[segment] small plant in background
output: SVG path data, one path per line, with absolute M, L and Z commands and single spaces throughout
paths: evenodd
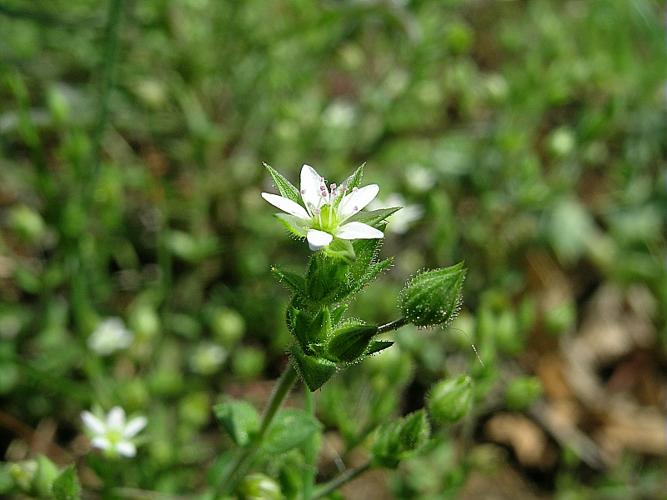
M 305 471 L 296 489 L 300 498 L 321 498 L 372 467 L 394 468 L 404 459 L 418 452 L 429 441 L 430 427 L 427 411 L 423 409 L 376 428 L 369 461 L 322 485 L 314 485 L 317 474 L 315 462 L 321 438 L 317 437 L 322 428 L 314 414 L 314 404 L 310 393 L 323 387 L 337 372 L 392 347 L 388 334 L 410 323 L 419 327 L 447 324 L 453 320 L 460 308 L 465 269 L 462 263 L 447 268 L 424 271 L 409 279 L 398 297 L 402 317 L 382 325 L 346 315 L 350 302 L 364 291 L 366 286 L 392 265 L 392 258 L 380 259 L 379 252 L 387 219 L 401 208 L 394 207 L 362 212 L 378 193 L 379 187 L 374 184 L 362 188 L 363 165 L 339 186 L 331 184 L 328 188 L 324 178 L 306 164 L 301 171 L 300 190 L 268 165 L 266 166 L 281 196 L 262 193 L 263 198 L 289 215 L 276 214 L 294 236 L 306 239 L 312 253 L 303 276 L 274 266 L 271 272 L 292 293 L 285 318 L 293 341 L 289 349 L 290 359 L 261 417 L 251 404 L 240 400 L 228 400 L 216 406 L 216 416 L 239 449 L 223 468 L 217 490 L 223 496 L 242 490 L 261 488 L 252 484 L 269 484 L 268 480 L 255 476 L 245 476 L 253 468 L 260 468 L 277 455 L 301 448 Z M 465 377 L 450 383 L 442 383 L 436 387 L 429 406 L 435 418 L 451 422 L 461 418 L 472 404 L 471 378 Z M 308 411 L 295 409 L 279 410 L 297 377 L 305 383 Z

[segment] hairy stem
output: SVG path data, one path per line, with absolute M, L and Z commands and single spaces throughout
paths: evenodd
M 262 416 L 260 428 L 258 432 L 250 443 L 240 450 L 234 461 L 230 466 L 218 487 L 218 493 L 222 495 L 229 494 L 233 492 L 239 481 L 243 478 L 253 459 L 265 435 L 277 412 L 296 380 L 298 374 L 290 363 L 284 371 L 276 384 Z
M 354 468 L 349 469 L 330 481 L 321 485 L 316 489 L 315 493 L 311 498 L 314 500 L 325 497 L 327 495 L 335 491 L 343 485 L 364 473 L 372 467 L 369 461 L 364 464 Z
M 406 325 L 409 321 L 405 318 L 400 318 L 396 320 L 386 324 L 379 327 L 378 328 L 377 334 L 380 334 L 396 330 Z
M 315 483 L 315 478 L 317 471 L 316 465 L 320 434 L 316 433 L 306 441 L 304 448 L 304 457 L 305 465 L 302 476 L 303 487 L 302 494 L 302 500 L 311 500 Z M 314 394 L 304 385 L 304 410 L 315 416 L 315 401 Z

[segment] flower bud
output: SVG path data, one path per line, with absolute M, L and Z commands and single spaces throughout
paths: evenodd
M 540 380 L 536 377 L 521 377 L 511 381 L 505 393 L 505 400 L 508 407 L 514 410 L 524 410 L 534 403 L 542 394 L 542 386 Z
M 365 353 L 373 336 L 377 333 L 378 328 L 374 325 L 367 325 L 357 321 L 343 325 L 335 330 L 327 346 L 327 352 L 335 361 L 353 362 Z
M 376 439 L 372 449 L 373 463 L 383 467 L 392 468 L 397 467 L 400 461 L 418 452 L 428 441 L 430 437 L 430 426 L 425 411 L 422 409 L 397 420 L 383 424 L 376 432 Z
M 473 399 L 473 392 L 472 381 L 469 376 L 462 375 L 455 378 L 443 380 L 434 386 L 431 391 L 428 402 L 429 413 L 434 420 L 443 423 L 453 423 L 460 419 L 468 412 L 472 405 Z
M 405 318 L 415 325 L 423 327 L 449 323 L 456 315 L 460 308 L 462 297 L 462 288 L 466 271 L 462 261 L 454 266 L 422 272 L 416 275 L 407 282 L 400 294 L 399 301 L 399 306 Z
M 254 473 L 249 475 L 244 479 L 239 488 L 240 497 L 244 500 L 278 500 L 283 498 L 279 484 L 271 478 L 261 473 Z
M 319 389 L 327 380 L 333 376 L 336 371 L 336 367 L 335 363 L 325 359 L 305 354 L 298 344 L 294 344 L 291 348 L 291 360 L 295 369 L 311 391 Z

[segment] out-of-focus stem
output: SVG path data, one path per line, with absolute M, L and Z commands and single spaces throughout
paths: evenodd
M 261 422 L 260 429 L 249 444 L 242 448 L 218 487 L 218 494 L 223 495 L 230 494 L 244 476 L 262 442 L 264 436 L 277 412 L 296 380 L 298 374 L 290 363 L 281 376 L 276 385 L 264 411 Z

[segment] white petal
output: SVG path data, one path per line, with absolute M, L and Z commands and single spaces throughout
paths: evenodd
M 125 428 L 123 433 L 124 437 L 129 438 L 133 437 L 138 433 L 146 426 L 147 422 L 147 418 L 143 416 L 139 416 L 130 420 L 127 424 Z
M 342 219 L 346 219 L 358 212 L 368 205 L 377 195 L 379 191 L 379 186 L 376 184 L 372 184 L 355 190 L 347 194 L 341 201 L 338 211 L 339 215 Z
M 105 437 L 101 436 L 96 436 L 98 437 L 93 438 L 91 442 L 93 447 L 100 449 L 106 450 L 110 448 L 111 444 L 109 440 Z
M 309 245 L 310 250 L 315 251 L 319 250 L 329 245 L 333 239 L 333 237 L 331 234 L 318 230 L 310 229 L 307 233 L 307 238 Z
M 107 416 L 107 428 L 118 431 L 122 431 L 125 425 L 125 414 L 124 410 L 120 407 L 116 406 L 111 409 Z
M 266 193 L 262 193 L 261 195 L 266 201 L 287 213 L 302 219 L 308 219 L 311 217 L 302 206 L 291 200 L 274 194 Z
M 106 431 L 106 427 L 103 421 L 102 421 L 90 412 L 86 411 L 81 413 L 81 417 L 84 424 L 88 429 L 90 431 L 95 434 L 104 434 Z
M 322 178 L 310 165 L 303 165 L 300 176 L 300 192 L 306 206 L 311 212 L 313 208 L 319 208 L 321 204 L 322 200 L 321 186 L 324 184 Z
M 370 239 L 383 238 L 383 233 L 379 230 L 361 222 L 351 222 L 341 226 L 336 233 L 336 236 L 341 239 L 351 240 L 356 239 Z
M 127 441 L 122 441 L 116 444 L 116 448 L 117 452 L 121 455 L 128 457 L 134 457 L 136 454 L 136 449 L 135 445 L 131 442 Z

